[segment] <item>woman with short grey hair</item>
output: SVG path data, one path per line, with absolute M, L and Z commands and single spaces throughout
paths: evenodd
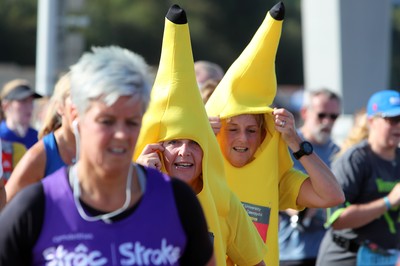
M 133 153 L 141 126 L 142 118 L 148 104 L 151 84 L 147 65 L 141 56 L 119 47 L 95 47 L 91 53 L 85 53 L 71 69 L 71 97 L 74 107 L 72 111 L 74 133 L 77 138 L 77 163 L 71 166 L 62 168 L 46 178 L 20 192 L 5 208 L 0 215 L 0 265 L 48 265 L 53 264 L 78 265 L 214 265 L 213 248 L 208 234 L 206 221 L 199 203 L 191 188 L 179 180 L 173 180 L 158 171 L 132 163 Z

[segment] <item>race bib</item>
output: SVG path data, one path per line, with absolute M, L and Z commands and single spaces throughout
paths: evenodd
M 270 208 L 253 204 L 242 202 L 242 203 L 244 207 L 257 229 L 260 235 L 264 242 L 266 242 L 268 229 L 269 225 L 270 215 Z

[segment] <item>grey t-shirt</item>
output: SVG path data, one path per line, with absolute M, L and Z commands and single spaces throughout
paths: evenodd
M 400 180 L 400 149 L 396 149 L 396 159 L 393 161 L 384 160 L 373 152 L 367 142 L 363 141 L 350 149 L 332 164 L 332 170 L 341 186 L 345 194 L 346 200 L 346 204 L 360 204 L 367 203 L 387 195 Z M 366 225 L 356 229 L 336 231 L 332 231 L 341 235 L 347 238 L 354 238 L 355 235 L 359 241 L 369 240 L 383 248 L 388 249 L 400 248 L 400 213 L 399 208 L 393 208 L 377 219 Z M 354 260 L 355 254 L 350 255 L 332 241 L 331 231 L 330 229 L 325 236 L 320 248 L 317 265 L 346 265 L 342 259 Z

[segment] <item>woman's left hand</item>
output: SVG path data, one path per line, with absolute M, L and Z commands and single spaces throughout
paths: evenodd
M 344 201 L 344 194 L 334 175 L 324 162 L 319 158 L 317 154 L 313 153 L 308 156 L 303 156 L 300 162 L 303 166 L 310 178 L 306 179 L 301 186 L 297 200 L 297 204 L 301 206 L 315 208 L 324 208 L 338 205 Z M 300 144 L 303 140 L 297 133 L 293 114 L 283 108 L 275 108 L 273 112 L 275 124 L 275 129 L 281 133 L 282 137 L 292 152 L 297 152 L 300 148 Z
M 287 110 L 283 108 L 274 108 L 272 115 L 274 116 L 275 125 L 275 129 L 281 133 L 283 138 L 290 148 L 290 146 L 292 146 L 296 147 L 296 144 L 298 147 L 299 139 L 300 139 L 296 131 L 295 120 L 293 114 Z

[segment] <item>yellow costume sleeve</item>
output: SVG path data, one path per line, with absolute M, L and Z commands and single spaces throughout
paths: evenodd
M 225 227 L 230 214 L 231 202 L 231 191 L 226 183 L 223 158 L 216 139 L 210 125 L 196 81 L 194 69 L 194 64 L 190 39 L 189 28 L 184 10 L 177 6 L 172 6 L 166 17 L 160 62 L 154 85 L 151 93 L 149 106 L 143 118 L 142 125 L 133 159 L 136 160 L 146 145 L 172 139 L 190 139 L 196 141 L 201 147 L 203 151 L 202 169 L 203 187 L 201 192 L 197 195 L 204 211 L 210 232 L 214 235 L 214 247 L 218 265 L 225 265 L 226 256 L 229 243 L 226 240 L 233 236 L 225 234 L 237 234 Z M 260 245 L 248 255 L 243 253 L 245 257 L 250 256 L 259 256 L 265 243 L 256 235 L 247 234 L 253 246 Z M 240 230 L 254 230 L 250 223 L 246 228 Z M 240 204 L 239 200 L 234 204 Z M 164 166 L 162 171 L 166 172 Z M 245 214 L 243 207 L 241 211 Z
M 263 142 L 256 153 L 253 161 L 241 168 L 236 168 L 224 159 L 227 180 L 229 185 L 241 200 L 262 238 L 267 244 L 268 251 L 265 259 L 266 265 L 279 265 L 278 234 L 278 212 L 280 206 L 291 206 L 295 207 L 299 189 L 304 180 L 303 175 L 291 171 L 293 164 L 287 145 L 282 138 L 280 133 L 275 130 L 274 121 L 271 105 L 276 95 L 277 84 L 275 72 L 275 59 L 280 39 L 284 15 L 284 4 L 280 1 L 267 13 L 266 17 L 248 45 L 228 70 L 206 104 L 206 108 L 208 116 L 218 116 L 223 119 L 243 114 L 264 114 L 267 134 Z M 222 136 L 217 135 L 217 139 L 221 143 Z M 296 182 L 289 183 L 292 179 Z
M 289 208 L 299 210 L 303 210 L 305 207 L 297 205 L 296 201 L 302 184 L 309 177 L 302 172 L 292 168 L 283 175 L 282 175 L 280 180 L 279 199 L 279 210 L 285 210 Z

